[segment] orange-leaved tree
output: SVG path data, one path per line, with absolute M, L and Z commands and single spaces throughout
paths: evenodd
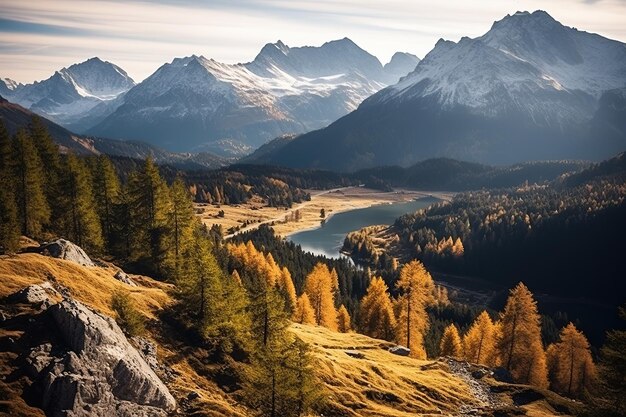
M 400 279 L 396 282 L 396 287 L 401 294 L 398 299 L 398 309 L 397 328 L 396 333 L 398 342 L 406 345 L 411 351 L 411 356 L 424 359 L 426 358 L 426 353 L 423 342 L 425 332 L 427 331 L 429 324 L 426 308 L 429 304 L 433 302 L 434 282 L 431 276 L 420 261 L 414 260 L 404 266 L 400 273 Z

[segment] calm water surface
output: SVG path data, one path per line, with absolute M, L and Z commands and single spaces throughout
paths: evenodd
M 426 197 L 408 202 L 381 205 L 344 212 L 334 215 L 320 228 L 300 232 L 290 235 L 288 239 L 301 246 L 303 250 L 333 258 L 340 258 L 339 251 L 343 244 L 346 234 L 367 226 L 383 224 L 390 225 L 401 215 L 419 210 L 441 200 L 433 197 Z

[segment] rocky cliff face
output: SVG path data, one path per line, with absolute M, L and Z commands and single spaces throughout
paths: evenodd
M 27 374 L 33 381 L 30 391 L 34 402 L 50 416 L 152 416 L 157 417 L 166 416 L 177 408 L 176 402 L 168 389 L 146 362 L 143 357 L 129 342 L 114 320 L 95 311 L 72 298 L 66 297 L 61 302 L 54 304 L 54 300 L 61 296 L 50 286 L 33 285 L 9 298 L 12 303 L 30 304 L 34 308 L 41 308 L 45 310 L 31 319 L 34 324 L 37 320 L 46 321 L 45 327 L 56 336 L 32 347 L 25 354 L 21 371 Z M 48 324 L 53 324 L 57 328 L 52 330 Z M 27 297 L 34 293 L 38 297 Z

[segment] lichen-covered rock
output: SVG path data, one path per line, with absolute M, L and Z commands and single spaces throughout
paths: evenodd
M 40 247 L 40 251 L 42 254 L 56 258 L 68 260 L 79 264 L 85 266 L 93 267 L 95 264 L 89 257 L 82 248 L 67 240 L 63 239 L 57 239 L 57 240 L 44 244 Z
M 62 335 L 70 349 L 61 360 L 54 363 L 47 372 L 43 390 L 44 395 L 43 407 L 48 415 L 72 416 L 165 416 L 176 409 L 176 402 L 167 388 L 137 351 L 129 342 L 113 319 L 100 314 L 74 300 L 67 299 L 49 309 Z
M 12 302 L 19 303 L 36 304 L 34 305 L 42 304 L 49 305 L 51 302 L 51 294 L 58 294 L 49 282 L 43 282 L 45 283 L 31 285 L 20 290 L 10 296 L 9 299 Z
M 137 285 L 124 271 L 120 270 L 119 269 L 114 276 L 115 279 L 131 286 L 137 286 Z

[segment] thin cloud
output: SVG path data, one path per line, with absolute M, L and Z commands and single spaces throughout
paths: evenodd
M 476 37 L 486 32 L 494 21 L 518 10 L 534 10 L 543 8 L 564 24 L 616 39 L 626 40 L 626 28 L 623 23 L 626 12 L 626 0 L 584 0 L 574 3 L 569 0 L 554 0 L 548 3 L 536 0 L 511 1 L 485 0 L 478 2 L 451 0 L 434 3 L 424 0 L 317 0 L 214 0 L 207 2 L 184 0 L 131 1 L 111 0 L 74 1 L 70 0 L 41 1 L 0 0 L 0 76 L 13 78 L 23 82 L 46 78 L 59 68 L 94 56 L 98 56 L 120 65 L 139 81 L 148 76 L 161 65 L 175 57 L 199 54 L 229 63 L 251 61 L 265 43 L 281 39 L 290 46 L 319 45 L 329 40 L 349 37 L 364 49 L 378 57 L 384 63 L 397 51 L 407 51 L 423 57 L 440 38 L 456 41 L 462 36 Z

